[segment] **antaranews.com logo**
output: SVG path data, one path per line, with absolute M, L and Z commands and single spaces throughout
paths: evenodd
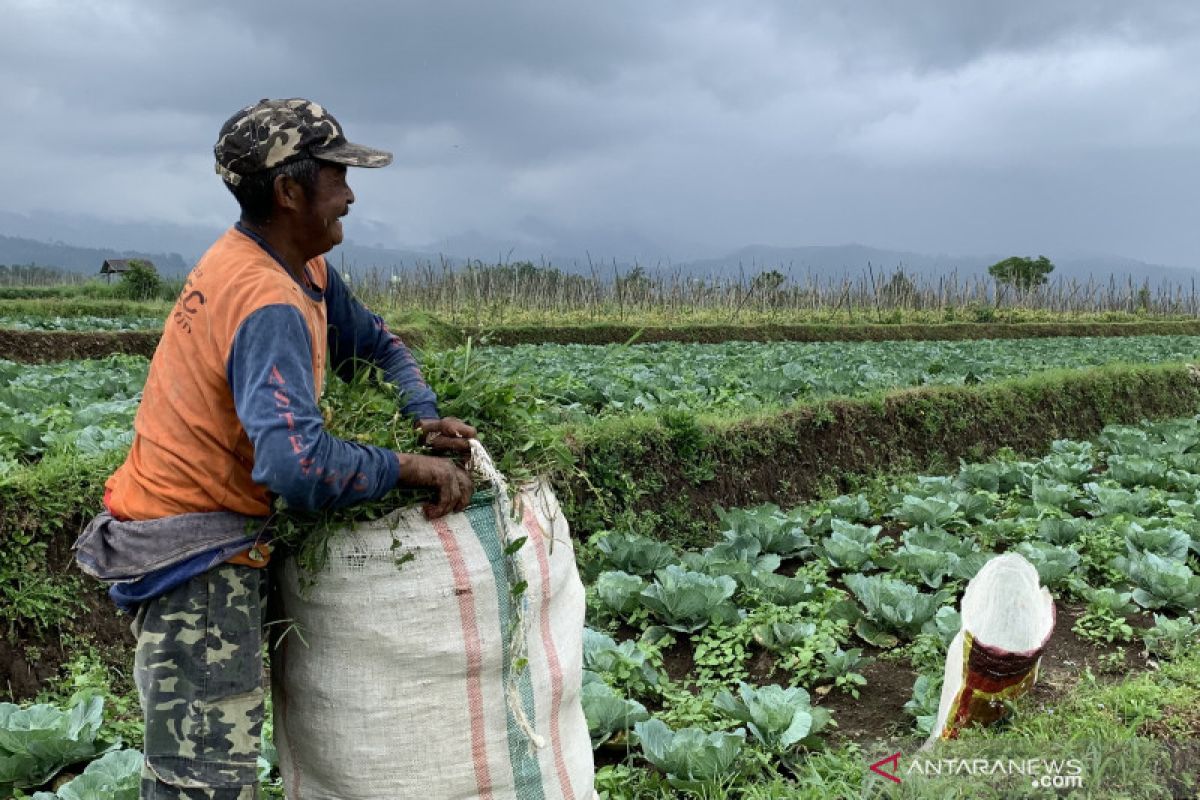
M 1031 788 L 1066 789 L 1084 787 L 1084 764 L 1081 759 L 1011 758 L 935 758 L 918 756 L 905 760 L 902 753 L 897 752 L 870 765 L 870 771 L 896 783 L 902 783 L 907 778 L 918 775 L 924 778 L 991 777 L 1009 779 L 1024 778 Z

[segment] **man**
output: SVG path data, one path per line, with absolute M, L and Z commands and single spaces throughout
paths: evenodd
M 276 496 L 301 510 L 331 509 L 379 498 L 398 485 L 437 490 L 426 512 L 431 518 L 465 509 L 473 489 L 469 475 L 451 459 L 402 453 L 342 441 L 325 432 L 318 401 L 326 365 L 345 378 L 363 361 L 381 368 L 430 447 L 448 454 L 467 452 L 476 430 L 458 419 L 439 417 L 436 401 L 408 348 L 359 302 L 321 256 L 342 241 L 342 220 L 355 198 L 346 181 L 348 167 L 384 167 L 392 154 L 350 143 L 335 119 L 313 101 L 265 100 L 241 110 L 224 124 L 215 147 L 216 170 L 241 206 L 240 220 L 209 249 L 188 276 L 151 364 L 128 458 L 105 485 L 105 512 L 95 519 L 76 544 L 82 569 L 114 584 L 109 592 L 120 606 L 136 612 L 135 676 L 146 717 L 142 798 L 255 798 L 256 764 L 263 713 L 262 628 L 269 546 L 259 538 Z

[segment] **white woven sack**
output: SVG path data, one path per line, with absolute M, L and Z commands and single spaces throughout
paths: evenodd
M 988 706 L 1013 698 L 1026 691 L 1036 677 L 1037 663 L 1054 629 L 1055 619 L 1054 603 L 1049 591 L 1041 586 L 1036 569 L 1020 554 L 1010 553 L 990 559 L 967 585 L 961 603 L 961 628 L 949 646 L 937 719 L 926 747 L 941 738 L 954 735 L 956 728 L 973 721 L 972 715 L 982 719 L 1001 713 Z M 970 668 L 973 651 L 980 662 L 986 662 L 988 673 Z M 992 694 L 982 690 L 990 681 L 997 686 Z
M 588 800 L 593 797 L 593 757 L 581 700 L 584 595 L 566 522 L 549 487 L 538 483 L 517 496 L 518 523 L 513 523 L 502 487 L 496 501 L 430 523 L 419 509 L 406 509 L 334 537 L 328 566 L 312 589 L 304 590 L 294 561 L 284 564 L 281 583 L 284 617 L 304 638 L 291 635 L 274 655 L 275 731 L 285 789 L 290 800 L 445 800 L 566 798 Z M 505 546 L 524 537 L 525 544 L 506 557 Z M 528 589 L 514 596 L 511 587 L 524 581 Z

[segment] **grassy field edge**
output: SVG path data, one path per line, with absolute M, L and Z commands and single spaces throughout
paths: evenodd
M 808 342 L 938 340 L 946 341 L 1067 337 L 1105 337 L 1159 335 L 1200 335 L 1200 321 L 1146 321 L 1129 322 L 1089 322 L 1077 321 L 1041 322 L 858 324 L 738 324 L 716 325 L 640 326 L 633 324 L 610 324 L 559 326 L 536 325 L 468 328 L 465 332 L 492 345 L 542 344 L 617 344 L 631 342 L 717 343 L 727 341 L 785 341 Z
M 835 399 L 751 418 L 723 419 L 676 413 L 604 421 L 570 435 L 580 471 L 557 486 L 575 530 L 585 534 L 602 529 L 630 529 L 686 544 L 704 542 L 711 538 L 716 506 L 731 508 L 773 502 L 783 507 L 850 490 L 881 474 L 932 473 L 957 468 L 958 461 L 985 459 L 1004 447 L 1022 453 L 1042 452 L 1055 438 L 1092 438 L 1107 424 L 1188 416 L 1200 410 L 1200 371 L 1190 365 L 1112 366 L 1094 370 L 1046 372 L 1026 378 L 973 386 L 921 387 L 856 399 Z

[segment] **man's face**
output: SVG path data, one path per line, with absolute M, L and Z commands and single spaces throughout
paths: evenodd
M 343 230 L 340 218 L 346 215 L 355 198 L 346 180 L 347 168 L 343 165 L 321 162 L 315 189 L 307 202 L 305 212 L 301 216 L 303 227 L 311 246 L 306 248 L 315 256 L 326 253 L 343 240 Z

